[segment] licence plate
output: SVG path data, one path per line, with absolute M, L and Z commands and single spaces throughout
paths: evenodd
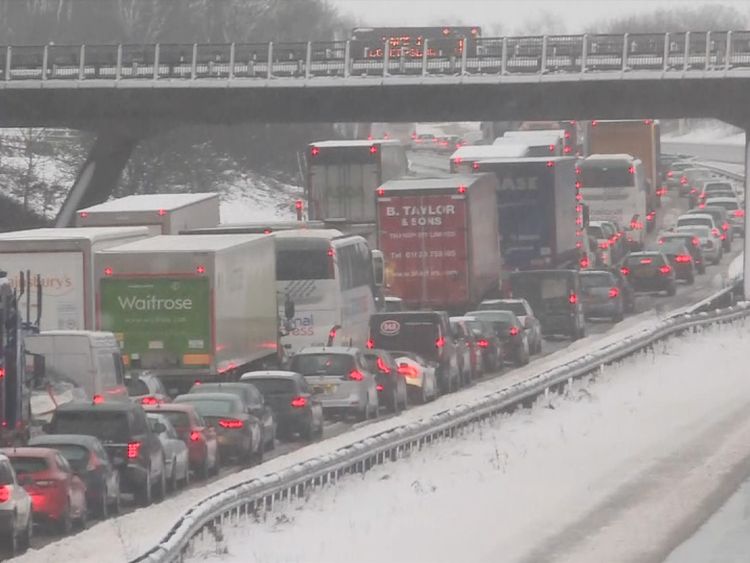
M 654 277 L 656 273 L 655 270 L 651 269 L 640 269 L 635 272 L 637 276 L 638 277 L 645 278 L 649 278 Z
M 321 385 L 315 386 L 315 389 L 320 391 L 326 394 L 332 394 L 336 392 L 338 386 L 335 384 L 324 384 L 326 385 Z

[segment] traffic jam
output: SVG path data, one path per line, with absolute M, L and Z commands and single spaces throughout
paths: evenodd
M 658 154 L 659 123 L 651 120 L 529 123 L 470 144 L 462 136 L 409 132 L 403 138 L 319 141 L 308 147 L 306 200 L 297 203 L 298 221 L 220 225 L 217 194 L 164 194 L 124 197 L 78 211 L 76 226 L 0 233 L 0 283 L 2 424 L 0 458 L 0 534 L 11 555 L 28 549 L 37 533 L 53 538 L 85 528 L 92 519 L 105 519 L 161 500 L 199 482 L 264 462 L 268 457 L 332 435 L 333 430 L 389 416 L 498 375 L 649 308 L 707 277 L 737 252 L 744 233 L 744 193 L 728 177 L 688 156 Z M 428 151 L 445 159 L 446 173 L 434 178 L 410 174 L 411 161 Z M 343 197 L 344 168 L 359 168 L 358 181 Z M 63 295 L 50 290 L 52 278 L 68 279 L 73 289 Z

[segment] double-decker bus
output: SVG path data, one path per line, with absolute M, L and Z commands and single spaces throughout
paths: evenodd
M 457 27 L 441 26 L 437 27 L 359 27 L 352 30 L 351 41 L 351 56 L 356 59 L 383 59 L 385 46 L 388 41 L 390 58 L 421 59 L 424 55 L 425 41 L 427 44 L 427 58 L 440 58 L 461 57 L 465 49 L 468 56 L 476 56 L 477 40 L 481 35 L 481 28 L 477 26 L 461 26 Z

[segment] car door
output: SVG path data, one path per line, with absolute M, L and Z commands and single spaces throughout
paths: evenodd
M 115 495 L 119 495 L 119 473 L 115 471 L 102 445 L 98 442 L 93 445 L 92 450 L 99 460 L 99 469 L 103 482 L 105 482 L 109 497 L 114 497 Z
M 269 405 L 265 401 L 259 390 L 253 384 L 247 384 L 247 388 L 245 392 L 248 405 L 249 413 L 256 417 L 260 422 L 264 441 L 272 439 L 274 435 L 274 419 L 272 411 Z
M 67 460 L 59 453 L 55 453 L 55 462 L 59 470 L 65 474 L 71 500 L 77 517 L 85 508 L 86 504 L 86 487 L 84 483 L 73 471 Z

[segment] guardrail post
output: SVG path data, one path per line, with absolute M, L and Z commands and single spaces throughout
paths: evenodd
M 197 43 L 193 43 L 192 47 L 191 60 L 191 80 L 195 80 L 197 77 L 197 67 L 198 47 Z
M 629 65 L 628 67 L 629 48 L 629 34 L 625 33 L 623 36 L 622 62 L 621 68 L 622 72 L 628 71 Z
M 507 37 L 502 37 L 501 60 L 501 74 L 503 75 L 507 74 L 507 68 L 508 48 Z
M 5 67 L 5 80 L 10 82 L 12 75 L 11 76 L 12 53 L 12 46 L 8 45 L 6 48 Z
M 48 45 L 44 45 L 43 52 L 43 57 L 41 73 L 41 78 L 43 81 L 47 79 L 48 52 Z
M 271 79 L 273 75 L 272 73 L 273 57 L 273 42 L 269 42 L 268 46 L 267 57 L 267 79 Z
M 707 30 L 706 35 L 705 58 L 704 66 L 704 70 L 709 70 L 711 67 L 711 54 L 712 56 L 711 47 L 711 32 Z
M 85 44 L 80 45 L 79 58 L 79 80 L 84 80 L 85 76 Z
M 727 32 L 726 45 L 725 59 L 724 64 L 724 70 L 727 71 L 730 69 L 730 63 L 732 43 L 732 32 L 731 30 Z
M 236 56 L 235 44 L 233 41 L 230 45 L 229 61 L 228 78 L 230 80 L 234 79 L 235 61 L 235 54 Z
M 581 73 L 585 73 L 587 69 L 588 41 L 588 34 L 584 34 L 582 43 L 581 64 Z
M 390 46 L 389 41 L 387 38 L 384 43 L 383 62 L 383 77 L 387 77 L 389 74 L 390 50 Z
M 117 47 L 116 63 L 116 67 L 115 76 L 116 80 L 120 80 L 122 75 L 122 44 L 118 44 Z
M 312 53 L 312 43 L 308 40 L 306 47 L 305 70 L 305 80 L 309 79 L 311 75 Z
M 156 43 L 154 47 L 154 60 L 153 79 L 156 80 L 159 78 L 159 64 L 160 44 Z
M 542 49 L 540 61 L 540 73 L 542 74 L 546 73 L 547 61 L 548 38 L 547 34 L 542 37 Z
M 427 75 L 428 47 L 429 40 L 425 38 L 423 46 L 422 63 L 422 77 Z
M 689 70 L 690 64 L 689 66 L 690 50 L 690 32 L 686 30 L 685 35 L 685 39 L 684 52 L 683 71 Z
M 350 77 L 351 73 L 351 45 L 350 40 L 347 40 L 345 44 L 344 63 L 344 77 L 346 78 Z
M 670 42 L 670 33 L 666 32 L 664 36 L 663 57 L 663 71 L 669 70 L 669 64 Z
M 461 75 L 467 74 L 468 41 L 466 37 L 463 37 L 462 42 L 463 40 L 463 47 L 461 55 L 461 67 L 460 71 Z

